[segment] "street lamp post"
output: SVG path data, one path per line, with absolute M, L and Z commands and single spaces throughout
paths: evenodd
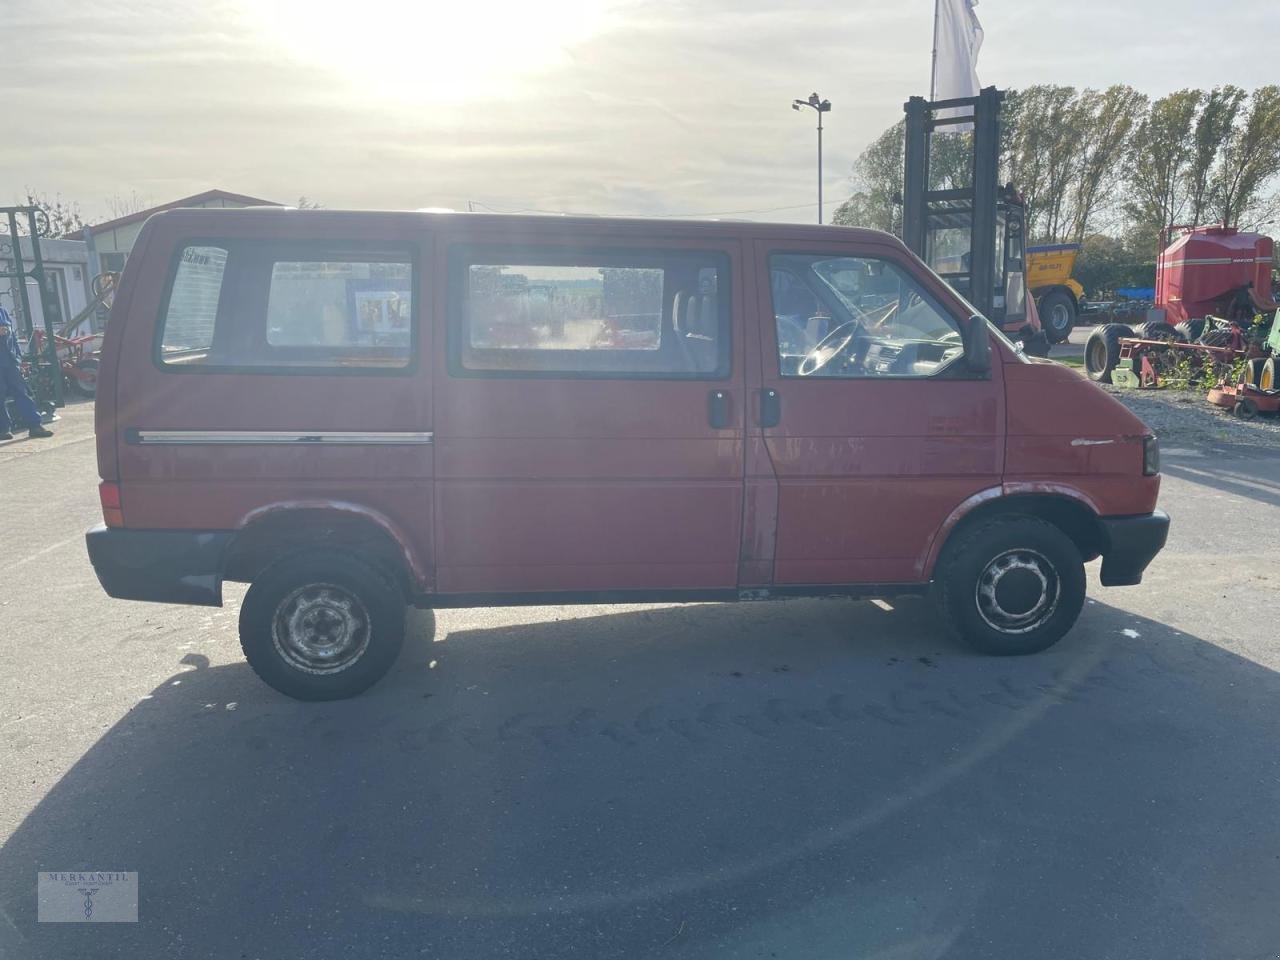
M 832 106 L 829 100 L 821 99 L 815 91 L 805 100 L 795 99 L 792 104 L 793 110 L 799 111 L 803 107 L 810 107 L 816 111 L 818 120 L 817 125 L 818 195 L 817 224 L 823 224 L 823 195 L 822 152 L 823 114 L 830 111 Z

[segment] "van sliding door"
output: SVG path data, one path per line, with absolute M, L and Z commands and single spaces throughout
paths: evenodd
M 743 504 L 744 412 L 740 250 L 734 242 L 597 231 L 585 234 L 581 225 L 544 223 L 502 228 L 462 222 L 440 245 L 436 274 L 447 284 L 446 323 L 437 331 L 436 422 L 436 503 L 438 584 L 442 594 L 575 594 L 688 595 L 732 591 L 737 585 Z

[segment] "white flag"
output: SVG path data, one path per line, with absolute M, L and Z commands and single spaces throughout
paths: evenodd
M 936 0 L 934 37 L 935 55 L 932 88 L 934 101 L 977 96 L 981 90 L 976 70 L 976 62 L 984 34 L 973 8 L 977 5 L 977 0 Z

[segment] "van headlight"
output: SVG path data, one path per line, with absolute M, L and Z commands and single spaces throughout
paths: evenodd
M 1143 437 L 1143 476 L 1155 476 L 1159 474 L 1160 468 L 1160 459 L 1158 438 L 1152 435 Z

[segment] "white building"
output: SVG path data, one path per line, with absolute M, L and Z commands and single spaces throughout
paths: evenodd
M 89 247 L 83 240 L 41 238 L 40 249 L 48 283 L 54 322 L 59 326 L 83 310 L 92 297 Z M 0 278 L 0 303 L 14 319 L 24 338 L 31 325 L 22 314 L 20 293 L 15 279 Z M 0 273 L 14 272 L 13 239 L 7 234 L 0 234 Z M 44 320 L 36 280 L 27 277 L 27 292 L 35 326 L 42 327 Z M 33 264 L 33 249 L 30 237 L 19 237 L 20 253 L 24 269 L 30 270 Z
M 90 266 L 94 275 L 109 271 L 118 272 L 122 269 L 144 223 L 153 213 L 176 208 L 282 206 L 277 202 L 216 189 L 207 191 L 121 217 L 104 223 L 89 226 L 67 236 L 72 239 L 83 240 L 88 244 Z
M 213 189 L 76 231 L 60 239 L 40 239 L 40 249 L 48 282 L 54 325 L 59 327 L 79 314 L 93 299 L 93 279 L 103 272 L 117 272 L 122 269 L 144 223 L 153 214 L 166 209 L 203 207 L 281 206 L 275 202 L 217 189 Z M 23 317 L 16 281 L 0 278 L 0 303 L 15 320 L 24 339 L 33 324 L 43 328 L 44 320 L 35 280 L 28 277 L 27 288 L 32 317 Z M 12 241 L 8 234 L 0 234 L 0 272 L 13 272 Z M 31 269 L 33 258 L 30 238 L 22 237 L 21 254 L 25 269 Z M 79 332 L 99 332 L 102 324 L 86 319 L 87 327 Z

